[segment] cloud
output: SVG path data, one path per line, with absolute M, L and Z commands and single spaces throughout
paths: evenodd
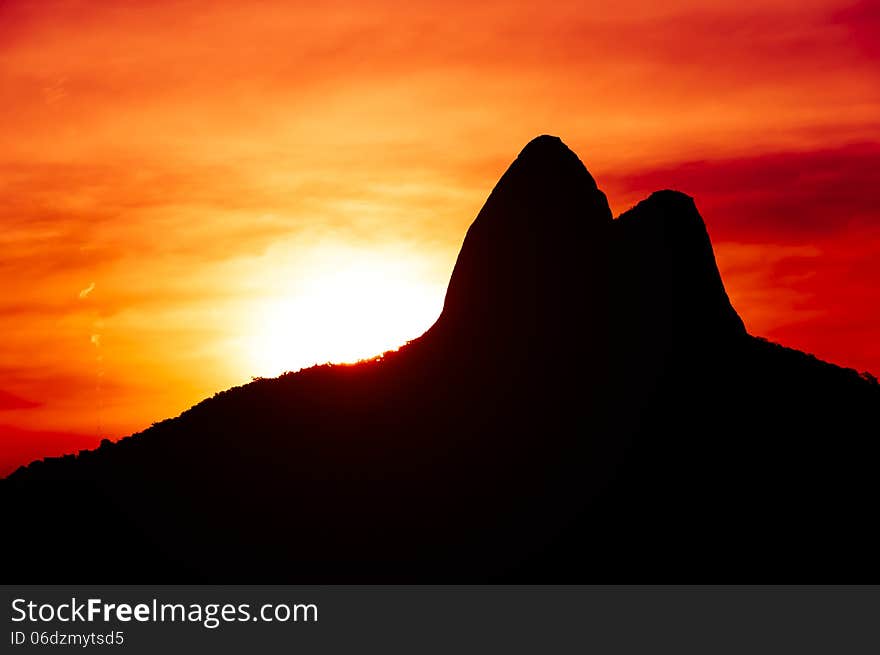
M 834 13 L 832 19 L 834 23 L 844 26 L 848 31 L 854 43 L 869 57 L 880 63 L 880 40 L 878 36 L 880 32 L 880 0 L 861 0 Z
M 29 409 L 41 406 L 42 403 L 30 400 L 4 390 L 0 389 L 0 411 L 7 410 Z
M 675 188 L 694 197 L 715 239 L 754 242 L 806 242 L 846 232 L 856 233 L 880 224 L 880 207 L 872 190 L 880 189 L 880 143 L 869 142 L 807 151 L 771 152 L 717 160 L 688 161 L 601 177 L 601 181 L 611 196 L 623 196 L 631 200 L 645 196 L 656 189 Z
M 96 285 L 94 281 L 93 281 L 85 288 L 79 291 L 79 298 L 84 299 L 89 296 L 90 293 L 94 290 Z

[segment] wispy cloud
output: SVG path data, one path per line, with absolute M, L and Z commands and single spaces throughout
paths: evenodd
M 20 396 L 11 392 L 1 389 L 0 390 L 0 411 L 5 410 L 10 410 L 29 409 L 39 407 L 42 403 L 37 402 Z
M 96 285 L 94 281 L 91 281 L 88 286 L 79 291 L 79 298 L 84 299 L 89 296 L 92 291 L 94 290 Z
M 759 242 L 808 241 L 853 230 L 870 229 L 878 224 L 880 213 L 873 190 L 880 188 L 880 142 L 862 142 L 818 149 L 761 152 L 737 157 L 686 161 L 601 176 L 608 192 L 634 201 L 659 188 L 675 188 L 695 197 L 699 208 L 709 220 L 713 237 L 729 240 Z

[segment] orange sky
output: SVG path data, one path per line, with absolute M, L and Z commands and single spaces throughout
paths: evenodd
M 448 276 L 467 227 L 503 170 L 527 141 L 541 132 L 561 135 L 590 168 L 617 214 L 656 188 L 675 187 L 693 195 L 706 219 L 728 290 L 750 331 L 852 367 L 880 372 L 880 310 L 876 298 L 880 252 L 880 46 L 880 3 L 827 0 L 770 0 L 753 7 L 724 1 L 510 2 L 333 1 L 300 8 L 290 2 L 0 2 L 0 204 L 3 292 L 0 296 L 0 474 L 33 457 L 63 452 L 144 428 L 223 388 L 318 361 L 358 358 L 417 336 L 439 313 Z

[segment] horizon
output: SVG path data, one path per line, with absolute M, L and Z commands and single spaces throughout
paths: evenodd
M 727 292 L 750 333 L 855 370 L 880 373 L 880 310 L 876 302 L 880 225 L 872 191 L 880 186 L 880 53 L 872 40 L 879 18 L 870 2 L 770 2 L 757 9 L 724 7 L 724 3 L 680 1 L 662 8 L 630 0 L 613 8 L 562 2 L 551 17 L 522 6 L 456 4 L 431 17 L 386 1 L 301 11 L 269 2 L 258 15 L 226 2 L 205 13 L 179 2 L 131 3 L 122 9 L 62 1 L 48 8 L 13 2 L 0 6 L 0 87 L 5 97 L 0 192 L 4 215 L 7 289 L 0 302 L 6 337 L 0 350 L 0 426 L 5 464 L 38 450 L 54 456 L 138 431 L 228 387 L 316 363 L 367 358 L 419 336 L 436 319 L 464 233 L 503 172 L 527 141 L 541 133 L 557 134 L 579 156 L 608 198 L 615 217 L 657 189 L 676 188 L 693 197 L 708 227 Z

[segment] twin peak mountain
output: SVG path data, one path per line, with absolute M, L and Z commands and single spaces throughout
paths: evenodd
M 493 341 L 515 328 L 517 338 L 557 341 L 561 338 L 608 337 L 627 331 L 629 323 L 638 321 L 664 339 L 677 335 L 698 339 L 746 334 L 743 323 L 731 305 L 721 279 L 704 222 L 690 197 L 677 191 L 658 191 L 614 221 L 607 199 L 578 157 L 557 137 L 543 135 L 531 141 L 503 175 L 469 229 L 451 277 L 441 318 L 431 332 L 485 333 Z

